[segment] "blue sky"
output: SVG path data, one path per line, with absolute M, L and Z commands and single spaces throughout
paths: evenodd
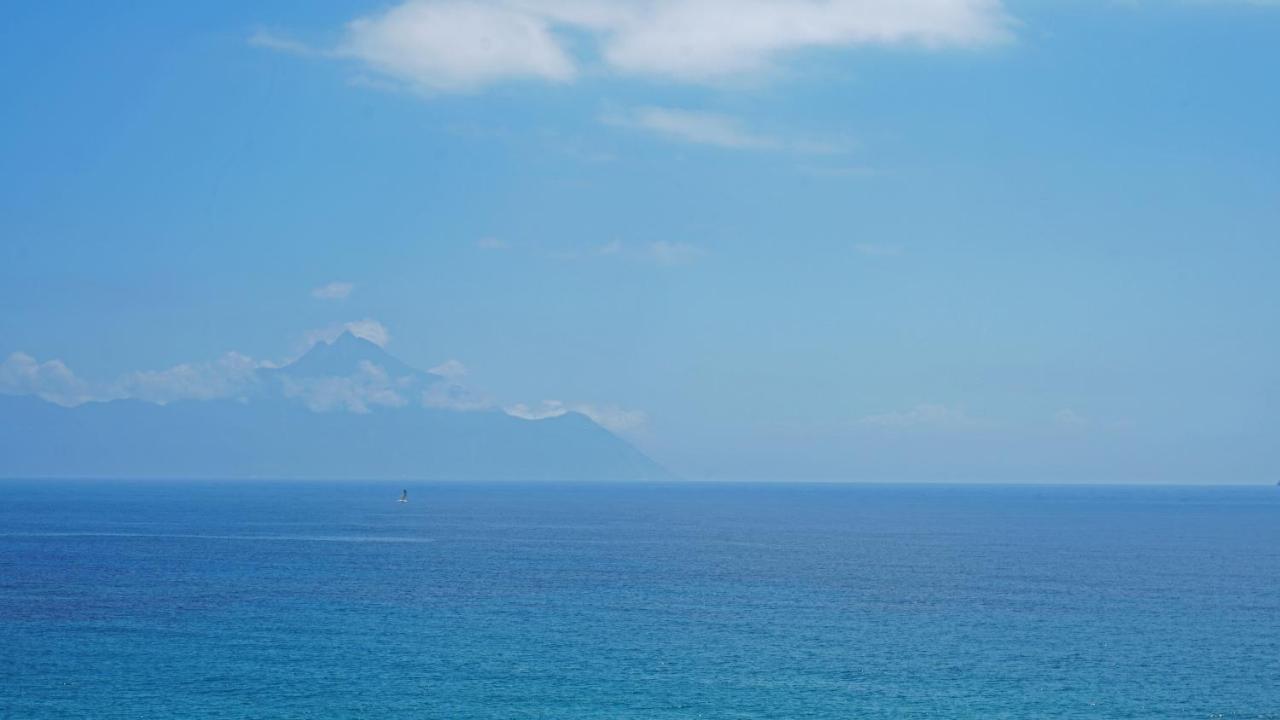
M 137 3 L 124 7 L 50 2 L 12 8 L 0 34 L 0 239 L 0 381 L 11 393 L 106 385 L 148 370 L 180 397 L 216 386 L 229 364 L 287 361 L 321 333 L 354 321 L 410 364 L 428 369 L 453 359 L 495 404 L 538 412 L 570 407 L 592 412 L 665 464 L 692 478 L 1262 483 L 1276 480 L 1280 218 L 1280 5 L 1262 2 L 1037 2 L 861 0 L 838 2 L 461 1 L 445 3 Z

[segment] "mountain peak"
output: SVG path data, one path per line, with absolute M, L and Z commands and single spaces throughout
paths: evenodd
M 423 374 L 388 353 L 380 346 L 347 330 L 331 341 L 317 341 L 301 357 L 278 370 L 291 376 L 306 377 L 348 376 L 358 371 L 361 363 L 367 362 L 380 367 L 394 377 Z
M 359 336 L 350 330 L 343 330 L 343 332 L 331 341 L 324 343 L 331 346 L 358 346 L 371 345 L 382 351 L 382 347 L 365 338 Z

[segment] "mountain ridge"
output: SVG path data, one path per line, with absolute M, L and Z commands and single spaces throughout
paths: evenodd
M 211 400 L 182 400 L 161 405 L 137 399 L 98 400 L 68 408 L 34 396 L 0 395 L 0 477 L 228 478 L 425 479 L 490 480 L 666 480 L 673 476 L 624 440 L 584 415 L 575 412 L 538 420 L 519 419 L 495 407 L 478 408 L 449 403 L 449 391 L 460 387 L 441 375 L 415 370 L 370 341 L 351 336 L 316 345 L 292 363 L 278 368 L 263 368 L 244 396 Z

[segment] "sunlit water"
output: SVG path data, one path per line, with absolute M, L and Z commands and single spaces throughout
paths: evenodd
M 0 718 L 1039 718 L 1280 718 L 1280 489 L 747 485 L 408 485 L 411 503 L 395 503 L 403 484 L 76 482 L 0 482 Z

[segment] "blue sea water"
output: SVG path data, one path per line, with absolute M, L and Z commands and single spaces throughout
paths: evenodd
M 402 486 L 379 483 L 216 483 L 0 481 L 0 718 L 870 718 L 1280 718 L 1280 488 L 1204 488 L 676 484 L 656 485 L 408 485 L 411 503 L 395 503 Z

